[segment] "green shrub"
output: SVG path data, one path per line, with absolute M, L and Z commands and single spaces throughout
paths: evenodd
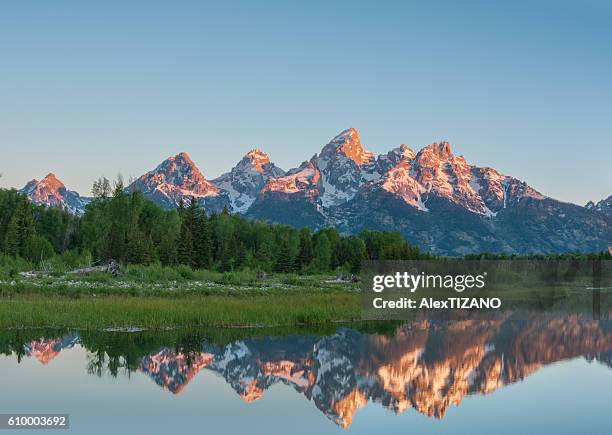
M 28 238 L 24 243 L 22 250 L 22 256 L 33 263 L 38 263 L 49 259 L 54 256 L 54 249 L 50 242 L 44 237 L 35 235 Z
M 19 272 L 31 270 L 32 266 L 29 262 L 20 257 L 16 257 L 0 254 L 0 277 L 5 279 L 9 278 L 13 278 L 17 276 Z

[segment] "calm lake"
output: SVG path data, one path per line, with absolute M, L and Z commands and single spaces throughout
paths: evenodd
M 421 321 L 376 328 L 354 328 L 275 330 L 220 330 L 149 332 L 109 332 L 38 330 L 0 331 L 0 413 L 70 413 L 72 434 L 166 434 L 170 433 L 253 434 L 372 434 L 376 433 L 451 434 L 608 434 L 612 433 L 612 322 L 581 320 L 571 317 L 545 319 L 436 322 Z

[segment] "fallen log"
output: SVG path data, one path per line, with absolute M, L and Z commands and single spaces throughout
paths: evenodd
M 22 272 L 19 272 L 19 275 L 24 278 L 35 278 L 39 276 L 40 275 L 45 276 L 47 275 L 42 272 L 30 271 L 26 271 Z
M 117 277 L 120 273 L 120 267 L 118 263 L 114 260 L 110 260 L 107 264 L 96 266 L 92 266 L 73 270 L 66 273 L 71 274 L 84 274 L 98 272 L 105 273 L 109 273 Z

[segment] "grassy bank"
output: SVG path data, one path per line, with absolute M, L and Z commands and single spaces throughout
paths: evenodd
M 28 278 L 17 274 L 0 279 L 0 328 L 17 328 L 40 327 L 94 329 L 119 328 L 136 328 L 161 329 L 170 327 L 269 326 L 311 325 L 360 319 L 358 284 L 334 281 L 332 276 L 277 274 L 258 280 L 254 272 L 219 273 L 207 271 L 194 271 L 185 267 L 171 268 L 133 266 L 128 268 L 119 278 L 104 274 L 75 275 L 64 273 L 47 273 Z
M 154 329 L 161 329 L 169 327 L 220 326 L 270 326 L 312 324 L 354 320 L 360 317 L 358 294 L 336 294 L 299 294 L 285 295 L 281 294 L 246 296 L 185 296 L 177 299 L 157 296 L 85 296 L 74 298 L 62 296 L 26 295 L 0 299 L 0 328 L 43 327 L 95 329 L 136 327 Z

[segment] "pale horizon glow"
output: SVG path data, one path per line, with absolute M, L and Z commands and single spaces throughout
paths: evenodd
M 612 102 L 611 2 L 590 0 L 583 2 L 543 1 L 534 4 L 474 2 L 384 3 L 310 2 L 306 4 L 186 1 L 175 4 L 152 1 L 85 3 L 68 1 L 6 4 L 0 17 L 0 174 L 0 186 L 19 188 L 52 172 L 70 189 L 89 196 L 92 182 L 100 176 L 135 178 L 156 167 L 163 160 L 185 150 L 209 181 L 228 171 L 252 148 L 261 148 L 279 167 L 288 170 L 313 157 L 332 137 L 350 126 L 358 129 L 364 147 L 378 155 L 404 143 L 416 151 L 433 142 L 448 140 L 455 155 L 464 155 L 469 164 L 490 167 L 526 182 L 544 195 L 581 205 L 612 195 Z

